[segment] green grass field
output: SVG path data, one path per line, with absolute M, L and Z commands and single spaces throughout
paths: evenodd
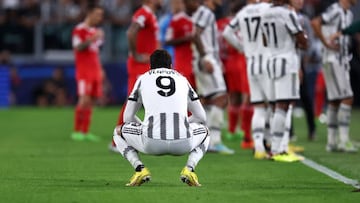
M 292 202 L 316 202 L 337 203 L 360 202 L 360 193 L 352 192 L 354 188 L 332 179 L 300 163 L 281 163 L 269 161 L 260 161 L 252 159 L 252 152 L 239 149 L 239 142 L 225 142 L 236 150 L 236 155 L 228 156 L 208 153 L 197 167 L 197 173 L 203 186 L 199 188 L 188 187 L 179 180 L 179 174 L 186 161 L 186 156 L 179 157 L 163 156 L 157 157 L 144 155 L 140 156 L 152 173 L 152 181 L 140 187 L 130 188 L 124 186 L 131 176 L 133 171 L 128 162 L 119 155 L 108 151 L 108 146 L 120 108 L 97 108 L 94 112 L 92 132 L 102 137 L 102 141 L 98 143 L 82 142 L 75 142 L 70 139 L 73 123 L 73 108 L 56 109 L 16 108 L 0 110 L 0 202 L 72 202 L 175 202 L 220 202 L 224 203 L 237 202 Z M 360 154 L 328 153 L 324 151 L 326 130 L 324 125 L 318 125 L 318 139 L 314 142 L 309 143 L 306 138 L 306 127 L 303 119 L 295 119 L 295 129 L 298 140 L 296 144 L 306 146 L 305 156 L 346 176 L 353 179 L 360 179 Z M 353 115 L 351 130 L 353 139 L 360 142 L 360 111 L 356 110 Z

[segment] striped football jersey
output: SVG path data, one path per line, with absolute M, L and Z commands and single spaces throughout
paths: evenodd
M 148 130 L 145 130 L 148 137 L 154 139 L 169 140 L 189 138 L 190 137 L 188 116 L 188 106 L 190 102 L 193 102 L 199 99 L 198 95 L 193 89 L 184 76 L 180 74 L 175 70 L 164 68 L 160 68 L 158 69 L 152 69 L 140 76 L 136 82 L 132 91 L 128 98 L 128 100 L 142 104 L 145 110 L 145 114 L 143 124 Z M 139 132 L 134 132 L 135 134 Z

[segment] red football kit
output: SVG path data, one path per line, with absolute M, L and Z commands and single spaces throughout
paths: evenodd
M 98 97 L 102 96 L 102 67 L 100 62 L 99 53 L 99 47 L 102 43 L 103 39 L 99 39 L 90 43 L 88 47 L 83 50 L 77 50 L 76 47 L 92 38 L 99 31 L 98 28 L 88 26 L 84 23 L 80 23 L 73 29 L 72 36 L 72 43 L 74 51 L 75 56 L 75 60 L 77 88 L 77 92 L 79 96 L 85 96 Z M 75 109 L 74 131 L 83 133 L 87 135 L 91 121 L 92 109 L 91 107 L 82 107 L 77 105 Z
M 132 21 L 140 25 L 140 29 L 137 35 L 136 42 L 136 52 L 139 54 L 145 54 L 150 56 L 158 47 L 159 41 L 158 42 L 159 36 L 159 32 L 158 23 L 156 17 L 152 11 L 148 6 L 143 6 L 135 12 L 133 16 Z M 128 94 L 130 93 L 135 83 L 138 76 L 144 73 L 149 70 L 149 63 L 141 63 L 136 61 L 130 52 L 127 63 L 128 75 Z
M 174 46 L 174 68 L 180 73 L 186 77 L 191 85 L 195 88 L 195 78 L 192 67 L 192 61 L 193 55 L 192 53 L 191 42 L 189 41 Z M 166 34 L 166 40 L 170 40 L 188 36 L 192 34 L 193 30 L 193 24 L 191 19 L 185 12 L 181 12 L 174 15 L 171 20 Z
M 83 23 L 79 23 L 74 29 L 72 33 L 72 42 L 74 50 L 75 57 L 76 77 L 77 83 L 78 95 L 89 95 L 95 97 L 100 97 L 102 94 L 102 67 L 100 62 L 99 53 L 99 47 L 102 43 L 102 40 L 98 40 L 93 42 L 85 49 L 80 51 L 74 48 L 80 44 L 84 42 L 97 33 L 98 29 L 93 27 L 88 27 Z
M 225 79 L 227 86 L 229 92 L 238 92 L 245 93 L 249 94 L 250 91 L 247 77 L 246 66 L 246 58 L 244 54 L 240 53 L 234 48 L 230 45 L 221 37 L 220 40 L 220 57 L 223 63 L 224 67 L 224 73 Z M 224 29 L 228 25 L 231 19 L 231 18 L 227 17 L 218 20 L 217 23 L 218 29 L 221 34 Z M 240 82 L 239 80 L 240 77 Z

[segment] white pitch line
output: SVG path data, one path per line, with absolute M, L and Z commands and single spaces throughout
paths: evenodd
M 305 158 L 302 162 L 303 164 L 320 172 L 334 179 L 349 185 L 353 186 L 355 188 L 360 189 L 360 184 L 358 180 L 352 179 L 344 176 L 335 171 L 328 168 L 311 160 L 307 158 Z

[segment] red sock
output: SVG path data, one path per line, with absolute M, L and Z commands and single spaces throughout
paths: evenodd
M 124 112 L 126 105 L 126 104 L 125 102 L 121 109 L 118 119 L 118 121 L 117 125 L 122 125 L 124 123 L 123 118 Z
M 324 104 L 325 91 L 325 83 L 324 79 L 323 74 L 322 72 L 319 72 L 317 76 L 316 82 L 315 93 L 315 116 L 318 117 L 319 117 L 322 112 Z
M 92 108 L 84 108 L 83 111 L 83 118 L 84 116 L 83 121 L 82 132 L 86 134 L 87 132 L 88 134 L 90 124 L 91 122 Z
M 81 130 L 83 121 L 82 108 L 81 108 L 78 106 L 75 107 L 74 123 L 74 131 L 76 132 L 80 132 Z
M 245 104 L 240 107 L 240 112 L 242 120 L 241 124 L 241 128 L 244 132 L 244 140 L 247 141 L 252 141 L 251 130 L 251 124 L 253 113 L 253 107 L 250 105 Z
M 238 123 L 240 115 L 239 116 L 239 111 L 240 107 L 238 106 L 233 105 L 229 105 L 228 110 L 228 128 L 229 132 L 234 133 L 235 133 L 236 127 Z

